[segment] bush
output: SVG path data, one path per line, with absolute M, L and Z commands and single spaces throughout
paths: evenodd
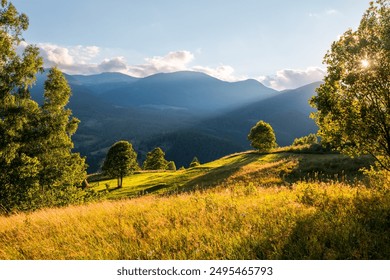
M 197 157 L 194 157 L 192 161 L 189 166 L 190 168 L 199 166 L 200 164 L 200 163 Z
M 318 142 L 317 136 L 314 134 L 309 134 L 309 135 L 298 138 L 295 138 L 293 144 L 291 145 L 295 146 L 304 145 L 308 145 L 317 144 Z
M 176 166 L 174 161 L 169 161 L 167 166 L 167 170 L 176 171 Z

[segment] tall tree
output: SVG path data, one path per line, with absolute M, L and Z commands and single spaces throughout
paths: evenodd
M 317 90 L 318 95 L 312 98 L 311 103 L 319 111 L 313 116 L 320 128 L 319 133 L 323 140 L 330 143 L 340 151 L 353 156 L 364 154 L 372 154 L 385 169 L 390 170 L 390 30 L 390 2 L 386 0 L 379 0 L 370 4 L 370 6 L 363 16 L 357 31 L 347 30 L 338 41 L 334 42 L 325 56 L 324 61 L 327 65 L 327 74 L 322 85 Z
M 71 90 L 65 78 L 59 69 L 54 68 L 49 71 L 45 84 L 44 99 L 39 125 L 41 129 L 41 137 L 36 145 L 41 151 L 36 151 L 42 167 L 40 181 L 41 187 L 52 188 L 64 187 L 76 185 L 81 185 L 81 183 L 86 177 L 86 168 L 85 159 L 80 157 L 79 153 L 71 153 L 74 146 L 71 137 L 76 131 L 78 126 L 79 120 L 72 116 L 71 110 L 64 107 L 68 104 L 71 94 Z
M 273 130 L 271 125 L 263 121 L 259 121 L 254 127 L 252 127 L 248 136 L 248 140 L 251 142 L 251 146 L 258 150 L 260 152 L 268 152 L 268 151 L 276 146 L 276 138 Z
M 26 148 L 30 134 L 34 128 L 33 123 L 40 110 L 38 104 L 30 99 L 29 88 L 35 81 L 35 76 L 37 72 L 42 70 L 43 61 L 39 56 L 39 50 L 33 46 L 27 46 L 20 57 L 16 52 L 16 47 L 20 45 L 23 40 L 21 34 L 28 26 L 28 17 L 24 14 L 19 14 L 14 6 L 6 0 L 2 0 L 0 8 L 0 136 L 0 208 L 6 211 L 16 208 L 23 209 L 30 208 L 32 200 L 39 188 L 39 181 L 38 176 L 40 168 L 39 160 L 35 156 L 28 153 Z
M 149 151 L 143 165 L 143 169 L 146 170 L 163 170 L 167 169 L 168 162 L 165 158 L 165 154 L 163 150 L 161 148 L 157 147 L 150 152 Z
M 75 131 L 77 127 L 77 119 L 70 118 L 71 112 L 65 108 L 70 96 L 70 90 L 64 78 L 59 70 L 53 69 L 49 74 L 49 78 L 45 85 L 45 104 L 41 107 L 31 99 L 29 89 L 35 82 L 36 74 L 43 71 L 43 61 L 39 54 L 38 48 L 31 46 L 25 46 L 21 34 L 28 26 L 28 19 L 26 15 L 18 13 L 15 7 L 6 0 L 2 0 L 0 11 L 0 153 L 0 211 L 24 210 L 38 208 L 43 206 L 60 205 L 66 204 L 65 201 L 72 202 L 74 197 L 80 197 L 77 189 L 70 187 L 80 183 L 85 177 L 85 162 L 79 155 L 71 152 L 73 145 L 70 137 Z M 22 42 L 25 47 L 22 55 L 17 54 L 16 49 Z
M 120 141 L 111 146 L 107 154 L 106 158 L 102 167 L 103 172 L 113 177 L 117 178 L 118 187 L 122 187 L 123 177 L 127 176 L 131 174 L 139 168 L 137 161 L 137 155 L 132 146 L 132 144 L 127 141 Z

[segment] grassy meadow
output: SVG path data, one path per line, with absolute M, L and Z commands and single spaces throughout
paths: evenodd
M 123 183 L 124 187 L 119 189 L 115 188 L 116 180 L 104 180 L 90 183 L 95 190 L 104 194 L 107 199 L 90 204 L 54 209 L 45 209 L 30 213 L 21 213 L 6 217 L 0 217 L 0 259 L 312 259 L 390 259 L 390 193 L 387 184 L 376 188 L 369 185 L 359 169 L 371 161 L 367 158 L 351 159 L 335 154 L 301 154 L 281 150 L 268 154 L 249 152 L 231 155 L 197 167 L 185 170 L 158 172 L 140 172 L 126 178 Z

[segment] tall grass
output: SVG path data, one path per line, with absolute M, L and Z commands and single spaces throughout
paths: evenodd
M 375 190 L 360 186 L 351 186 L 341 183 L 309 183 L 301 182 L 287 187 L 271 186 L 265 188 L 257 187 L 253 183 L 222 185 L 214 189 L 164 197 L 158 196 L 149 196 L 118 201 L 106 201 L 94 204 L 57 209 L 48 209 L 29 214 L 19 214 L 9 217 L 0 217 L 0 259 L 390 259 L 390 193 L 387 189 Z
M 107 194 L 108 198 L 122 200 L 97 202 L 84 205 L 42 210 L 32 213 L 21 213 L 6 217 L 0 217 L 0 259 L 390 259 L 390 191 L 389 180 L 379 174 L 372 176 L 367 187 L 362 184 L 360 168 L 368 164 L 371 159 L 363 158 L 352 160 L 336 154 L 296 154 L 289 152 L 279 151 L 271 154 L 260 154 L 249 152 L 231 155 L 195 168 L 173 172 L 140 172 L 124 179 L 124 188 L 117 189 L 113 180 L 94 182 L 94 190 Z M 153 195 L 139 196 L 149 192 Z

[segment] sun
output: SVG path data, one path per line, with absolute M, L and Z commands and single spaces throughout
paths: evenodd
M 367 59 L 363 59 L 362 61 L 361 59 L 361 65 L 363 68 L 367 68 L 370 64 L 368 60 Z

